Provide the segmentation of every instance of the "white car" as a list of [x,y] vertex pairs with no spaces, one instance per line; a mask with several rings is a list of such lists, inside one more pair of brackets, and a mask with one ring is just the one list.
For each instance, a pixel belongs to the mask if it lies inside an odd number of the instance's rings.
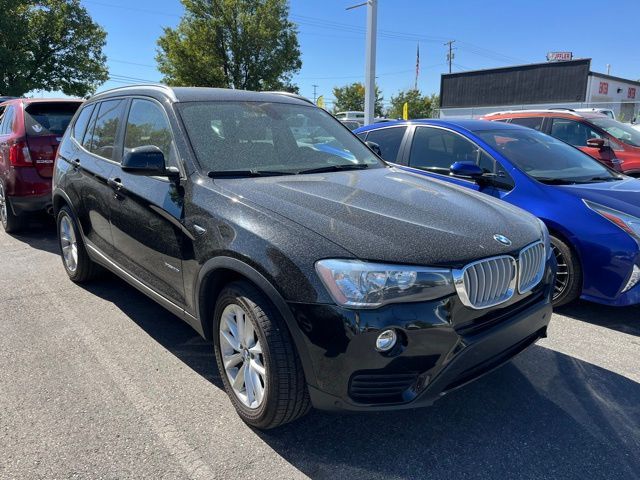
[[606,115],[611,118],[611,119],[616,120],[615,112],[611,109],[603,108],[579,108],[574,110],[577,112],[591,112],[600,113]]

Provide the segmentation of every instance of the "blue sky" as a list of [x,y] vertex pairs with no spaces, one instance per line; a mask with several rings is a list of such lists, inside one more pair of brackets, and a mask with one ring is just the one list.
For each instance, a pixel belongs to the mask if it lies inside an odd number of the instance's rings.
[[[605,72],[607,63],[611,64],[611,74],[634,79],[640,78],[640,5],[637,0],[619,0],[615,3],[598,0],[538,0],[534,2],[517,0],[467,0],[447,1],[425,0],[379,0],[377,75],[386,102],[399,90],[411,87],[414,82],[417,43],[421,46],[419,88],[426,93],[438,92],[441,73],[447,70],[445,40],[456,40],[453,71],[487,68],[544,61],[547,51],[572,51],[575,57],[592,57],[592,70]],[[363,80],[366,9],[344,10],[363,0],[291,0],[291,19],[298,24],[303,66],[295,80],[304,96],[313,97],[313,84],[318,85],[316,93],[330,100],[332,86]],[[106,51],[113,80],[106,83],[101,89],[147,80],[158,81],[161,77],[155,66],[156,40],[165,26],[176,26],[183,8],[178,0],[81,0],[93,17],[108,33]]]

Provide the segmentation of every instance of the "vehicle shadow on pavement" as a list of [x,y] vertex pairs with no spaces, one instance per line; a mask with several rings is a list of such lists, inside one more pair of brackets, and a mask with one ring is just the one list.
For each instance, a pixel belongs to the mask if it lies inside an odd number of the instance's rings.
[[580,301],[554,310],[557,313],[571,318],[636,336],[640,336],[640,306],[618,307],[612,307],[584,301]]
[[258,435],[285,459],[311,478],[537,478],[597,478],[636,479],[640,471],[640,407],[640,385],[624,377],[558,352],[536,346],[499,370],[441,399],[432,408],[376,414],[337,415],[315,412],[295,423]]
[[189,367],[219,388],[224,388],[215,361],[212,344],[206,341],[188,325],[180,319],[111,273],[105,272],[103,278],[94,282],[80,286],[88,291],[114,304],[125,314],[149,335]]
[[10,235],[15,239],[27,244],[32,248],[52,253],[59,254],[60,250],[57,240],[55,223],[52,217],[42,214],[29,218],[27,225],[20,231]]

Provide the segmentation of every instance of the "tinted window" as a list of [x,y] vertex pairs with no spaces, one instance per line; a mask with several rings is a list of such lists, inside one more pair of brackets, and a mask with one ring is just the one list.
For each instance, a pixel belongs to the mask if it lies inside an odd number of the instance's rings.
[[438,128],[418,127],[415,132],[411,148],[409,166],[448,173],[451,165],[459,161],[470,161],[478,163],[485,154],[479,147],[460,135],[450,131]]
[[75,113],[81,104],[77,102],[53,102],[49,103],[43,102],[29,103],[25,108],[25,130],[27,136],[39,136],[54,135],[59,136],[63,135]]
[[4,135],[12,133],[13,124],[14,116],[14,106],[8,106],[2,118],[2,123],[0,126],[0,134]]
[[178,103],[178,108],[184,122],[190,141],[200,165],[207,171],[252,170],[297,173],[305,170],[329,167],[337,165],[365,164],[369,167],[383,166],[372,153],[335,119],[325,111],[315,107],[284,103],[246,102],[217,102]]
[[72,136],[81,143],[84,136],[95,105],[90,105],[81,110],[74,124],[72,132]]
[[164,112],[158,105],[150,101],[134,99],[132,103],[127,122],[126,129],[124,146],[125,150],[143,146],[153,145],[158,147],[163,153],[168,163],[173,165],[175,161],[173,158],[173,147],[171,130]]
[[115,158],[115,146],[116,136],[124,108],[125,104],[125,100],[111,100],[100,103],[92,135],[87,135],[85,139],[85,144],[88,144],[88,148],[92,153],[111,160]]
[[567,119],[555,118],[552,120],[551,135],[565,142],[575,146],[587,146],[587,140],[591,138],[603,138],[596,131],[590,128],[587,124]]
[[553,184],[598,182],[610,180],[616,180],[620,177],[588,155],[559,140],[531,129],[523,130],[511,129],[507,130],[497,130],[477,131],[477,135],[514,164],[517,168],[541,182]]
[[382,157],[386,160],[392,162],[396,162],[400,146],[406,130],[406,127],[392,127],[390,128],[384,128],[377,130],[370,131],[367,137],[367,141],[371,141],[378,144],[380,146],[382,153]]
[[369,132],[360,132],[362,133],[358,133],[357,135],[362,141],[366,141],[367,133]]
[[545,117],[526,117],[524,118],[515,118],[511,119],[511,123],[514,124],[523,126],[534,129],[540,131],[542,130],[542,124]]

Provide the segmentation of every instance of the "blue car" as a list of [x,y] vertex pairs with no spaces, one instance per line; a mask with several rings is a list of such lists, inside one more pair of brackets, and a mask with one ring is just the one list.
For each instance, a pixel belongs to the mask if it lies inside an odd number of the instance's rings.
[[554,306],[560,306],[578,298],[612,306],[624,306],[640,303],[640,246],[640,181],[614,172],[572,146],[532,129],[510,124],[480,120],[421,120],[406,122],[394,122],[360,128],[354,132],[371,146],[386,160],[399,165],[406,170],[456,184],[488,194],[522,208],[537,216],[547,225],[558,264],[554,298]]

